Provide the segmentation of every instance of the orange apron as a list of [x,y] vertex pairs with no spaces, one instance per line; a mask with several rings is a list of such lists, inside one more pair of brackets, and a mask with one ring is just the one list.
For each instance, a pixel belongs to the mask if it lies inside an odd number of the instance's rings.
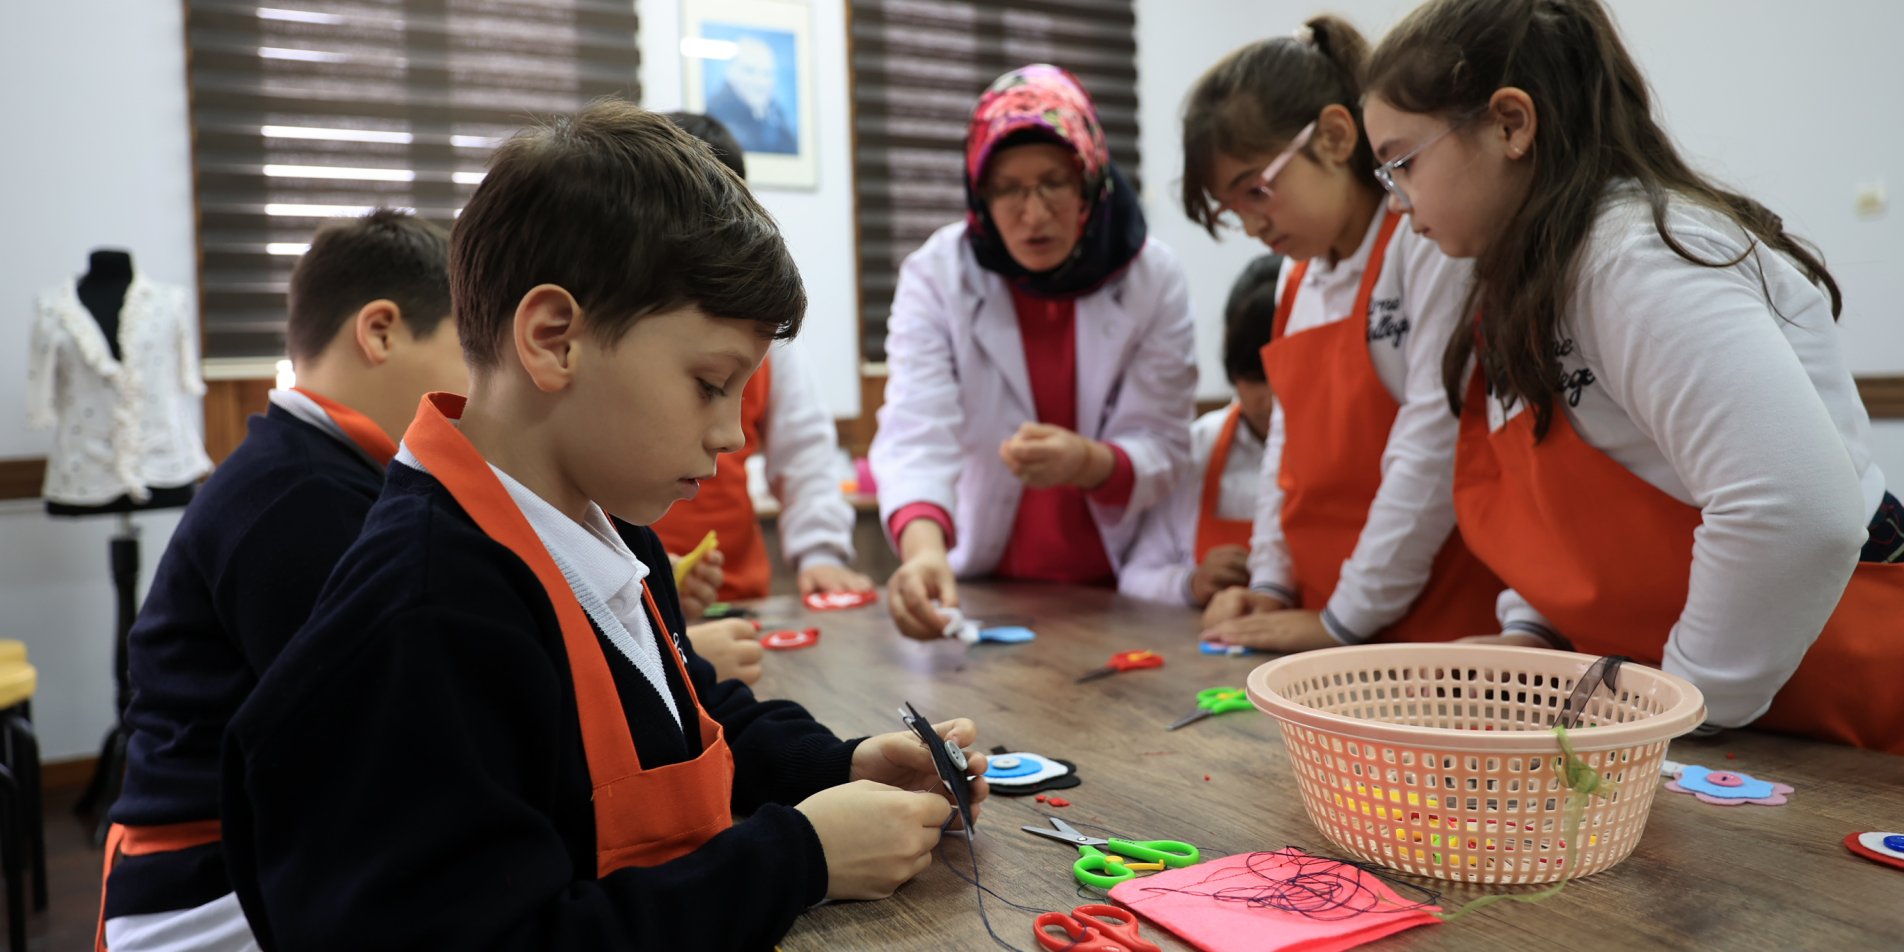
[[[591,622],[539,537],[481,456],[451,421],[460,418],[465,398],[443,392],[426,395],[403,441],[425,470],[444,486],[484,533],[513,552],[537,575],[557,615],[575,689],[579,719],[592,786],[598,878],[630,866],[653,866],[686,855],[731,825],[731,795],[735,765],[721,726],[702,709],[678,649],[670,652],[693,701],[704,751],[693,760],[644,770],[641,765],[607,659]],[[665,622],[644,582],[644,593],[657,632],[666,632]]]
[[[1623,654],[1655,667],[1688,596],[1694,532],[1701,523],[1701,511],[1661,491],[1580,438],[1565,413],[1557,408],[1545,440],[1535,443],[1532,411],[1523,411],[1490,434],[1486,391],[1477,371],[1464,403],[1456,463],[1455,502],[1460,528],[1476,553],[1584,654]],[[1770,710],[1753,725],[1904,755],[1904,692],[1898,689],[1904,666],[1904,565],[1860,562],[1838,606],[1793,676],[1779,691]]]
[[[107,881],[119,857],[179,851],[219,842],[222,838],[219,819],[212,819],[154,826],[111,825],[107,836],[101,884],[101,904],[95,944],[96,952],[107,952],[104,929],[104,915]],[[397,453],[397,446],[382,429],[358,411],[304,388],[292,388],[317,404],[360,450],[380,467],[387,467]]]
[[[1367,314],[1392,235],[1402,218],[1391,211],[1383,219],[1351,313],[1346,318],[1290,335],[1285,332],[1309,262],[1298,262],[1287,274],[1285,288],[1275,316],[1271,342],[1262,351],[1265,372],[1281,404],[1285,429],[1277,482],[1284,495],[1281,520],[1300,605],[1320,611],[1335,590],[1342,565],[1354,552],[1382,479],[1381,459],[1400,407],[1382,383],[1368,350]],[[1498,631],[1494,608],[1503,584],[1470,553],[1455,530],[1437,554],[1431,574],[1406,615],[1370,636],[1372,641],[1436,642]]]
[[1252,519],[1224,519],[1217,515],[1221,499],[1222,479],[1240,420],[1241,405],[1233,403],[1219,433],[1206,466],[1195,543],[1195,563],[1201,565],[1211,549],[1230,544],[1248,549],[1253,527]]
[[767,410],[771,385],[771,357],[763,362],[744,389],[741,418],[745,442],[740,451],[719,456],[715,478],[702,483],[695,499],[675,503],[663,517],[651,526],[670,553],[684,554],[692,550],[710,530],[717,532],[723,559],[724,581],[718,592],[722,600],[765,598],[770,591],[771,565],[760,524],[748,490],[746,461],[761,446],[761,426]]

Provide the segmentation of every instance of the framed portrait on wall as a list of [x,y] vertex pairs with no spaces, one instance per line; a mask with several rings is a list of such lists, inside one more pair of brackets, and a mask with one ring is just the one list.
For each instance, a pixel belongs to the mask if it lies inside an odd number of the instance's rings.
[[814,101],[810,11],[804,0],[683,0],[681,49],[684,72],[683,100],[687,110],[705,113],[719,120],[732,132],[744,150],[750,185],[757,188],[812,189],[818,185],[814,122]]

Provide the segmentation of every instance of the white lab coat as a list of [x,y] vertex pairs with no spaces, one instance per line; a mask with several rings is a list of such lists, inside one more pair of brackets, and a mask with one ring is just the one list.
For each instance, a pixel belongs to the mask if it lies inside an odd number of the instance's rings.
[[[888,331],[889,379],[870,458],[878,486],[882,525],[907,504],[926,502],[942,507],[954,520],[956,543],[949,554],[951,567],[961,577],[985,575],[995,569],[1005,550],[1023,487],[999,457],[999,448],[1023,423],[1037,421],[1022,340],[1009,289],[1001,277],[980,267],[966,239],[963,222],[939,230],[902,265]],[[1100,289],[1076,300],[1078,432],[1122,447],[1134,468],[1135,484],[1128,503],[1117,508],[1089,504],[1114,569],[1126,559],[1143,511],[1163,498],[1189,463],[1195,385],[1194,332],[1185,277],[1171,249],[1152,238],[1124,272]]]

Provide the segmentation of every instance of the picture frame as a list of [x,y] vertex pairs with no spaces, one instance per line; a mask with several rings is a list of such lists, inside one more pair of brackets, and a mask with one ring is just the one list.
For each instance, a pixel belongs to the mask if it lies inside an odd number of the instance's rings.
[[816,148],[811,11],[805,0],[682,0],[681,47],[684,74],[683,99],[686,110],[707,114],[724,124],[744,149],[749,185],[758,189],[812,190],[819,186]]

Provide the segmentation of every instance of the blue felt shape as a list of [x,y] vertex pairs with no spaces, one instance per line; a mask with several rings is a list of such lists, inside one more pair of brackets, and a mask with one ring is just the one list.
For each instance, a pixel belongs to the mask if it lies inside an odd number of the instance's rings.
[[[1701,793],[1714,797],[1729,799],[1759,799],[1773,796],[1777,791],[1772,782],[1760,780],[1736,771],[1713,771],[1707,768],[1688,764],[1681,771],[1677,779],[1678,784],[1689,792]],[[1705,778],[1713,772],[1731,772],[1745,782],[1738,786],[1723,786],[1711,783]]]
[[1207,655],[1216,655],[1239,656],[1254,655],[1264,653],[1256,649],[1245,646],[1235,645],[1224,645],[1211,642],[1200,642],[1200,652]]
[[1021,626],[999,626],[982,629],[979,633],[979,640],[984,642],[1005,643],[1018,643],[1029,642],[1036,637],[1034,632],[1028,628]]
[[1015,754],[1019,761],[1010,768],[998,766],[997,757],[990,761],[985,776],[989,779],[1007,779],[1032,775],[1048,768],[1050,762],[1031,754]]

